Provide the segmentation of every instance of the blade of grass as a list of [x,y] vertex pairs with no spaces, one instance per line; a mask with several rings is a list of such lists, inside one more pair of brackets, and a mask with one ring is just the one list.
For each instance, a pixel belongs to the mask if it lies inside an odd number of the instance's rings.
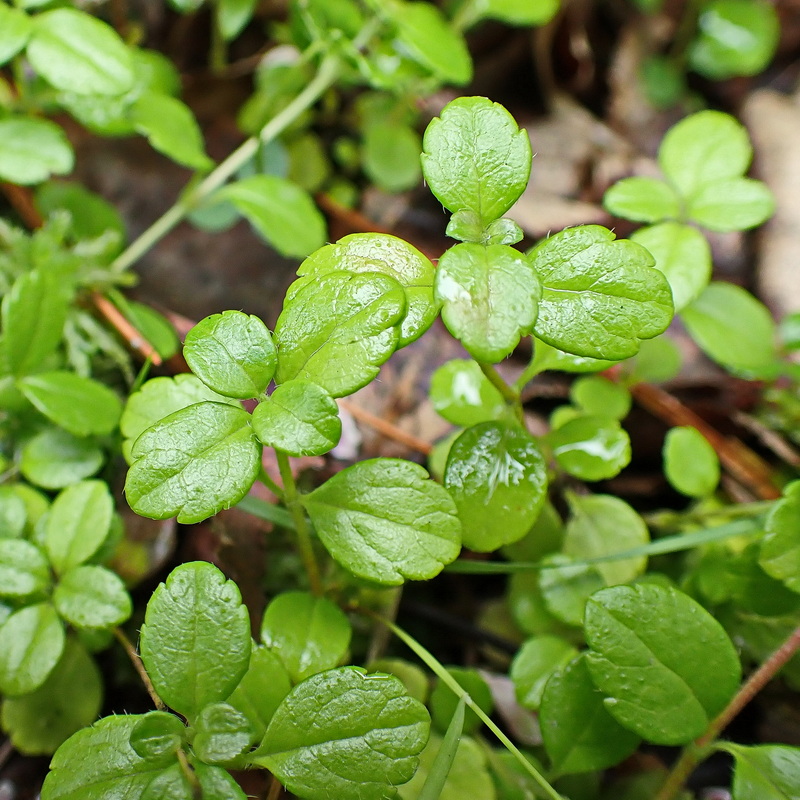
[[466,697],[462,694],[457,705],[425,782],[416,800],[438,800],[443,789],[455,758],[462,734],[465,715]]

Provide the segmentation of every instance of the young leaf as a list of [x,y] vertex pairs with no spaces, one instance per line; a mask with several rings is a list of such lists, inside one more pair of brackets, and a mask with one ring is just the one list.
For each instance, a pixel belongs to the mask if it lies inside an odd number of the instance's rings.
[[222,403],[202,402],[173,413],[148,429],[136,441],[131,451],[133,462],[126,479],[125,491],[129,504],[140,515],[163,520],[175,515],[180,523],[198,522],[236,504],[246,495],[256,478],[260,465],[260,447],[250,426],[250,416],[243,409]]
[[760,800],[796,800],[800,783],[800,748],[778,745],[746,746],[725,742],[719,744],[719,748],[728,752],[734,756],[736,764],[733,776],[733,800],[749,800],[754,797]]
[[689,202],[687,213],[690,219],[711,230],[724,232],[750,229],[762,224],[774,213],[775,207],[774,197],[768,187],[760,181],[744,178],[733,178],[720,181],[701,187]]
[[31,18],[20,9],[2,5],[0,9],[0,65],[4,64],[24,48],[30,36],[33,27]]
[[652,223],[670,219],[678,219],[681,215],[681,200],[670,185],[658,179],[647,177],[629,177],[618,181],[607,190],[603,198],[603,206],[613,215],[634,221]]
[[640,738],[623,727],[608,713],[602,696],[595,688],[586,665],[586,657],[580,654],[562,669],[551,676],[544,689],[539,716],[545,748],[556,773],[577,773],[600,769],[617,764],[636,750]]
[[60,127],[50,121],[33,117],[29,118],[11,116],[0,119],[0,179],[14,184],[31,185],[47,180],[51,174],[65,174],[70,172],[74,165],[74,154],[68,139]]
[[342,424],[338,414],[338,405],[326,390],[311,381],[303,380],[290,380],[277,387],[271,395],[257,406],[253,413],[252,425],[256,435],[262,443],[293,456],[323,455],[336,446],[342,434]]
[[186,736],[186,728],[183,722],[174,714],[164,711],[153,711],[138,717],[138,721],[131,731],[129,741],[132,749],[142,758],[152,760],[157,760],[172,756],[182,744]]
[[529,179],[531,164],[531,148],[527,132],[519,129],[511,114],[500,105],[482,97],[461,97],[449,103],[429,125],[424,135],[422,165],[424,177],[434,195],[453,213],[466,209],[474,212],[485,226],[506,213],[521,195]]
[[32,438],[23,446],[20,462],[20,469],[24,477],[32,483],[47,489],[60,489],[95,474],[103,463],[104,457],[102,450],[90,440],[80,439],[61,429],[48,427]]
[[166,704],[191,720],[208,704],[224,700],[229,696],[247,670],[251,643],[247,610],[241,601],[239,590],[232,581],[227,581],[218,569],[205,562],[192,562],[181,565],[172,571],[165,584],[160,584],[148,602],[144,625],[141,630],[140,645],[142,659],[155,688]]
[[635,586],[618,586],[600,591],[588,601],[584,628],[590,651],[586,658],[593,682],[606,695],[605,708],[625,727],[655,744],[683,744],[700,735],[732,697],[738,687],[741,669],[736,650],[720,624],[694,600],[677,590],[652,584],[642,584]]
[[[161,800],[161,798],[170,798],[170,800],[193,800],[195,792],[180,764],[175,759],[175,763],[165,768],[148,783],[143,793],[139,796],[139,800]],[[197,791],[197,794],[202,796],[202,791]]]
[[562,425],[548,435],[547,440],[560,467],[566,472],[583,480],[596,481],[613,477],[630,463],[631,453],[629,436],[616,419],[592,416],[579,416]]
[[122,410],[122,405],[116,393],[100,382],[68,371],[57,370],[29,375],[18,382],[19,388],[30,402],[43,414],[56,424],[77,436],[101,435],[111,433],[117,426]]
[[[456,667],[450,667],[446,670],[468,694],[478,707],[487,714],[491,714],[494,708],[492,693],[487,683],[476,670]],[[458,707],[460,699],[449,686],[439,679],[430,695],[429,706],[433,725],[443,732],[447,730],[452,718]],[[472,708],[465,711],[463,730],[468,734],[477,730],[483,724]]]
[[223,188],[215,195],[216,199],[229,201],[248,219],[259,234],[282,255],[289,257],[304,257],[324,244],[326,235],[325,221],[308,193],[287,179],[272,175],[258,174],[235,182]]
[[668,433],[665,440],[663,453],[665,474],[670,484],[678,491],[687,496],[701,498],[712,494],[717,487],[720,477],[720,468],[719,459],[714,449],[701,433],[694,428],[689,426],[672,428]]
[[313,675],[338,665],[348,650],[352,631],[348,619],[338,607],[325,598],[318,598],[306,592],[292,591],[281,593],[271,601],[265,612],[260,633],[262,641],[278,655],[286,667],[292,682],[297,683]]
[[467,351],[477,360],[495,363],[509,355],[523,336],[531,332],[536,321],[542,289],[529,261],[518,251],[506,245],[483,245],[463,242],[447,250],[441,258],[436,273],[434,291],[436,300],[443,304],[442,319],[453,336],[461,341]]
[[7,696],[23,695],[38,689],[45,681],[61,658],[65,645],[65,630],[53,607],[47,602],[24,607],[13,613],[0,627],[0,692]]
[[297,685],[278,708],[261,745],[251,759],[252,763],[267,768],[292,792],[308,800],[322,800],[334,796],[339,800],[382,800],[393,787],[408,781],[413,775],[429,732],[429,715],[422,704],[406,695],[402,684],[395,678],[384,675],[367,675],[357,668],[344,667],[317,674]]
[[393,354],[398,342],[398,325],[406,312],[406,297],[402,286],[389,276],[373,273],[357,274],[335,271],[320,276],[312,282],[306,282],[291,296],[278,319],[274,332],[279,354],[276,384],[297,378],[310,380],[325,388],[334,398],[350,394],[376,378],[380,366]]
[[772,577],[783,582],[792,591],[800,593],[800,539],[797,534],[800,529],[800,481],[793,481],[784,490],[784,497],[773,506],[765,522],[766,535],[761,543],[758,563],[765,572]]
[[402,239],[387,234],[375,233],[360,233],[349,235],[312,253],[300,266],[297,275],[308,276],[307,281],[297,281],[290,287],[286,303],[291,302],[295,292],[307,282],[334,271],[357,273],[367,272],[384,274],[397,281],[406,290],[407,308],[405,316],[400,324],[400,339],[397,347],[403,347],[418,338],[431,326],[440,308],[433,295],[434,267],[430,260],[414,247]]
[[333,557],[353,574],[381,584],[399,585],[406,579],[426,580],[433,577],[458,556],[461,542],[461,527],[453,500],[445,489],[431,480],[424,468],[410,462],[397,459],[378,458],[360,462],[338,473],[303,499],[303,503],[321,540]]
[[466,427],[483,422],[493,421],[507,413],[507,404],[497,388],[493,386],[475,361],[463,359],[454,359],[446,363],[435,371],[431,377],[430,398],[436,411],[449,422]]
[[[604,578],[595,565],[583,563],[573,563],[573,559],[563,554],[550,554],[541,561],[543,568],[539,576],[539,588],[545,609],[556,619],[563,623],[577,627],[583,623],[586,605],[592,595],[607,585]],[[542,632],[559,632],[551,628]]]
[[233,760],[248,748],[251,742],[251,730],[247,718],[235,708],[227,703],[220,702],[205,706],[194,721],[193,727],[195,734],[192,744],[195,754],[204,762],[210,764],[226,763]]
[[546,497],[547,485],[546,463],[536,442],[524,429],[513,423],[487,422],[472,427],[463,432],[451,447],[444,476],[445,485],[455,501],[462,524],[462,538],[465,546],[480,552],[488,552],[522,538],[537,518]]
[[614,241],[614,234],[601,226],[591,225],[568,229],[544,240],[530,252],[529,257],[544,287],[535,330],[537,337],[560,349],[582,356],[618,360],[633,356],[638,350],[640,340],[652,338],[665,330],[672,319],[673,307],[670,288],[663,274],[653,268],[653,259],[643,247],[627,240]]
[[243,30],[251,19],[257,4],[257,0],[219,0],[216,7],[217,21],[224,40],[229,41],[237,37]]
[[184,346],[184,356],[191,370],[212,390],[224,396],[243,399],[252,398],[264,393],[274,374],[277,363],[276,350],[268,329],[258,317],[237,311],[228,311],[206,317],[187,334]]
[[60,616],[77,629],[110,629],[124,623],[132,614],[132,602],[123,582],[117,575],[104,567],[92,565],[73,567],[62,576],[53,594],[53,603]]
[[606,378],[598,376],[588,376],[577,379],[570,388],[570,401],[585,414],[603,416],[614,419],[621,420],[625,418],[630,410],[632,401],[630,393],[625,387],[615,383]]
[[133,88],[135,77],[131,53],[122,40],[110,26],[87,13],[69,8],[61,8],[37,15],[34,19],[34,29],[26,51],[27,57],[34,69],[49,83],[56,88],[83,95],[120,95]]
[[528,639],[516,654],[511,664],[509,675],[514,684],[516,697],[522,706],[536,711],[540,706],[545,686],[550,676],[578,655],[577,649],[570,643],[559,637],[551,635],[545,635]]

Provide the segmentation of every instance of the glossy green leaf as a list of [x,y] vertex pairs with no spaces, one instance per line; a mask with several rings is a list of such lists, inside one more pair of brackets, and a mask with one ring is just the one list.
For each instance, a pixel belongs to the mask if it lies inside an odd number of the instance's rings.
[[45,544],[50,561],[57,573],[62,573],[87,561],[96,554],[109,535],[114,508],[114,503],[107,484],[98,480],[85,480],[70,486],[60,493],[52,504],[46,523],[45,534]]
[[0,597],[12,600],[21,600],[43,594],[50,585],[49,563],[39,548],[30,542],[20,539],[2,538],[0,542]]
[[131,105],[129,114],[136,131],[146,137],[151,146],[156,150],[181,165],[198,170],[207,170],[215,164],[206,154],[202,134],[192,111],[181,101],[164,93],[152,91],[144,91]]
[[678,219],[681,215],[681,201],[673,188],[668,184],[658,179],[647,177],[629,177],[621,180],[611,186],[606,192],[603,198],[603,205],[612,215],[639,222],[652,223],[670,219]]
[[729,369],[746,374],[752,374],[771,367],[776,359],[776,328],[770,312],[763,304],[742,288],[728,283],[712,282],[693,303],[682,310],[681,317],[691,336],[709,357]]
[[756,227],[766,221],[775,212],[775,199],[767,186],[760,181],[744,178],[733,178],[720,181],[701,187],[689,202],[687,212],[690,219],[711,230],[723,232],[745,230]]
[[403,683],[408,694],[424,704],[427,700],[429,693],[429,684],[428,677],[420,666],[400,658],[382,658],[375,661],[370,661],[367,665],[367,671],[371,673],[378,672],[393,675]]
[[447,362],[436,370],[431,377],[430,396],[434,409],[449,422],[466,427],[483,422],[493,421],[507,413],[507,404],[497,388],[493,386],[483,373],[479,365],[473,360],[455,359]]
[[564,527],[561,517],[550,501],[546,499],[536,520],[524,537],[516,542],[502,547],[502,554],[511,561],[537,561],[543,556],[561,549],[564,535]]
[[449,453],[444,479],[445,485],[455,501],[463,528],[462,538],[465,546],[480,552],[488,552],[522,538],[537,518],[545,499],[547,490],[547,472],[545,460],[536,442],[524,429],[513,423],[487,422],[469,428],[455,441]]
[[164,711],[153,711],[139,717],[137,722],[131,731],[129,741],[132,749],[142,758],[155,760],[173,755],[182,744],[186,736],[186,728],[183,722],[174,714]]
[[321,540],[333,557],[355,575],[383,584],[398,585],[406,579],[425,580],[433,577],[458,556],[461,542],[461,527],[453,500],[445,489],[431,480],[424,468],[404,460],[380,458],[360,462],[338,473],[303,499],[303,503]]
[[76,628],[101,628],[110,629],[124,623],[132,614],[132,602],[123,582],[116,574],[101,566],[85,565],[72,568],[61,577],[53,594],[53,602],[60,616]]
[[134,461],[127,475],[125,490],[129,504],[139,514],[162,520],[175,515],[181,523],[199,522],[240,501],[249,491],[260,469],[260,447],[250,427],[250,417],[243,409],[222,403],[203,402],[175,412],[148,429],[134,443],[131,454]]
[[64,627],[52,605],[48,603],[38,603],[15,611],[0,627],[0,692],[11,697],[26,694],[40,688],[61,658],[65,645],[65,634]]
[[[676,312],[680,311],[699,296],[710,280],[712,271],[712,261],[710,247],[706,238],[696,229],[680,222],[666,222],[637,230],[630,236],[631,240],[645,247],[655,259],[655,267],[666,276],[671,288]],[[711,184],[715,187],[719,184]]]
[[[320,276],[336,271],[355,273],[381,273],[397,281],[405,290],[407,302],[406,313],[400,324],[400,340],[397,347],[402,347],[418,338],[430,327],[438,313],[439,305],[434,299],[433,286],[435,271],[432,262],[412,245],[401,239],[387,234],[375,233],[361,233],[349,235],[312,253],[301,265],[298,271],[298,276],[308,276],[307,281],[313,282]],[[291,301],[295,291],[292,287],[287,296],[287,303]],[[299,281],[292,285],[298,289],[305,284]]]
[[424,135],[422,163],[424,177],[431,190],[440,202],[453,213],[466,209],[474,212],[485,226],[505,214],[518,199],[528,182],[531,164],[531,147],[527,132],[519,129],[514,119],[505,108],[482,97],[461,97],[449,103],[429,125]]
[[338,665],[348,651],[352,631],[349,621],[340,608],[326,598],[316,597],[307,592],[292,591],[279,594],[270,603],[265,612],[260,631],[261,640],[277,654],[286,667],[292,682],[297,683],[313,675]]
[[744,746],[724,741],[718,746],[735,757],[732,791],[733,800],[797,800],[800,794],[800,748],[781,745]]
[[30,185],[40,183],[46,180],[53,174],[62,175],[70,172],[74,164],[74,154],[68,139],[61,128],[50,121],[33,117],[28,118],[10,116],[0,120],[0,179],[20,185]]
[[[447,671],[450,675],[467,693],[477,706],[488,715],[492,713],[494,706],[491,690],[486,682],[476,670],[472,669],[456,667],[448,667]],[[448,728],[451,720],[456,711],[460,701],[458,697],[449,686],[439,679],[436,683],[430,696],[428,704],[431,714],[432,724],[441,732],[445,732]],[[463,725],[464,732],[468,734],[477,730],[483,724],[472,708],[466,710]]]
[[387,121],[369,125],[365,131],[362,156],[365,174],[377,185],[386,191],[392,193],[402,192],[413,188],[420,182],[421,172],[419,157],[422,146],[420,137],[413,128]]
[[543,635],[526,640],[515,656],[510,667],[509,676],[513,682],[517,699],[524,707],[534,710],[539,708],[546,683],[554,672],[562,668],[578,654],[577,649],[570,643],[559,637],[551,635]]
[[631,457],[630,439],[617,420],[595,416],[580,416],[567,422],[549,434],[547,440],[560,467],[566,472],[583,480],[596,481],[613,477],[629,464]]
[[772,577],[783,582],[788,588],[795,592],[800,592],[800,516],[800,482],[794,481],[784,489],[784,497],[773,506],[765,522],[766,535],[761,543],[758,562],[762,569]]
[[274,374],[277,363],[276,350],[268,329],[258,317],[237,311],[228,311],[206,317],[187,334],[184,346],[184,356],[190,368],[209,388],[224,396],[244,399],[256,397],[265,391]]
[[160,584],[149,601],[140,637],[141,656],[153,684],[161,698],[172,708],[192,720],[205,705],[227,699],[245,673],[249,664],[251,643],[248,614],[235,583],[226,580],[217,568],[205,562],[191,562],[181,565],[172,571],[165,584]]
[[704,436],[695,427],[675,427],[668,432],[665,440],[663,453],[665,474],[670,484],[678,491],[688,496],[701,498],[712,494],[717,487],[720,477],[720,466],[719,459],[714,449]]
[[619,724],[608,712],[602,696],[597,690],[588,671],[585,656],[580,655],[551,677],[544,688],[539,717],[545,748],[557,773],[576,773],[599,769],[615,765],[635,751],[639,743],[639,737]]
[[70,181],[51,181],[38,187],[35,194],[36,206],[44,217],[52,216],[57,210],[67,210],[71,217],[71,230],[76,239],[89,239],[98,237],[109,231],[115,231],[120,237],[121,242],[125,236],[125,227],[117,209],[102,197],[86,188],[81,183]]
[[[166,798],[173,800],[193,800],[194,794],[193,788],[176,758],[171,765],[166,767],[149,782],[138,800],[159,800]],[[200,789],[196,794],[202,794]]]
[[633,586],[617,586],[599,592],[590,599],[586,607],[585,632],[590,649],[586,659],[593,681],[606,696],[605,707],[625,727],[655,744],[684,744],[699,736],[730,700],[738,688],[741,670],[737,652],[719,623],[694,600],[679,591],[650,583]]
[[[619,498],[608,495],[572,495],[568,497],[571,514],[566,526],[563,553],[576,559],[587,559],[600,558],[646,545],[650,540],[648,529],[643,519],[632,507]],[[647,556],[640,556],[635,558],[599,563],[594,566],[603,577],[608,586],[631,581],[643,573],[647,563]]]
[[752,149],[746,129],[735,118],[717,111],[705,110],[686,117],[669,130],[662,141],[658,155],[659,165],[666,176],[684,198],[690,198],[703,186],[719,181],[742,176],[749,166],[752,156]]
[[394,677],[383,675],[367,675],[357,668],[343,667],[318,674],[297,685],[279,707],[252,762],[268,769],[292,792],[308,800],[325,800],[333,796],[340,800],[382,800],[393,787],[408,781],[414,773],[429,732],[429,715],[422,704],[406,695],[402,684]]
[[632,401],[630,393],[625,387],[615,383],[608,379],[600,376],[588,376],[577,379],[570,388],[570,401],[586,414],[604,416],[608,418],[621,420],[625,418],[630,410]]
[[434,291],[437,301],[442,303],[442,319],[453,336],[461,341],[467,351],[477,360],[497,363],[510,354],[523,336],[531,332],[536,321],[541,293],[541,286],[528,260],[518,251],[506,245],[483,245],[463,242],[447,250],[440,259],[436,273]]
[[774,57],[780,38],[780,22],[776,9],[770,3],[757,0],[712,0],[702,5],[697,24],[697,34],[689,49],[689,64],[693,70],[712,80],[722,80],[737,76],[753,76],[763,71]]
[[217,199],[230,201],[250,222],[258,233],[281,254],[288,257],[304,257],[324,244],[326,236],[326,222],[308,193],[287,179],[272,175],[258,174],[235,182],[225,187],[216,194]]
[[258,405],[254,411],[252,423],[255,434],[263,444],[273,447],[292,456],[322,455],[337,445],[342,434],[342,424],[338,414],[338,405],[326,390],[311,381],[303,380],[290,380],[277,387],[269,397]]
[[[214,800],[247,800],[247,797],[231,774],[227,770],[220,767],[207,765],[196,761],[193,766],[195,773],[198,777],[204,798],[214,798]],[[156,796],[151,800],[161,800],[161,796]]]
[[31,18],[20,9],[10,7],[6,5],[0,5],[0,64],[4,64],[24,48],[28,41],[33,27]]
[[45,681],[38,689],[18,697],[4,699],[2,703],[2,727],[9,735],[16,750],[26,755],[50,755],[72,734],[94,722],[100,710],[103,691],[102,677],[94,661],[83,646],[73,637],[68,637],[61,658]]
[[[541,561],[543,568],[538,579],[539,590],[544,607],[550,615],[561,622],[571,626],[577,627],[583,624],[586,605],[591,595],[608,585],[596,565],[577,562],[568,556],[561,554],[550,554]],[[542,632],[558,632],[548,627]]]
[[259,0],[219,0],[216,9],[217,19],[223,38],[228,41],[237,37],[243,30],[251,19]]
[[26,442],[22,449],[20,468],[24,477],[32,483],[47,489],[60,489],[95,474],[104,462],[104,456],[102,450],[90,440],[78,438],[64,430],[56,428],[46,428]]
[[47,82],[57,88],[77,94],[102,95],[120,95],[133,88],[135,77],[131,52],[111,27],[87,13],[69,8],[61,8],[40,14],[34,18],[34,29],[25,54],[32,66]]
[[213,764],[228,762],[234,759],[246,750],[251,742],[251,730],[247,717],[227,703],[220,702],[204,706],[194,722],[193,727],[195,734],[192,744],[195,753],[204,763]]
[[296,378],[310,380],[325,388],[334,398],[350,394],[368,383],[376,377],[382,364],[391,356],[398,344],[398,325],[406,312],[406,297],[402,286],[390,277],[376,273],[354,274],[337,271],[321,275],[312,282],[306,282],[289,298],[273,330],[279,353],[276,383],[281,384]]
[[561,350],[539,339],[534,337],[534,355],[531,366],[536,368],[535,375],[548,370],[555,370],[573,373],[598,372],[615,365],[618,361],[601,359],[575,355]]
[[28,400],[43,414],[56,424],[77,436],[101,435],[110,433],[117,427],[122,411],[122,405],[116,393],[100,382],[65,370],[54,370],[25,377],[18,382],[19,387]]
[[543,25],[551,20],[558,10],[560,6],[559,0],[481,0],[477,4],[479,14],[483,17],[494,19],[513,25],[524,26]]
[[627,240],[614,241],[614,234],[601,226],[591,225],[567,229],[544,240],[531,251],[529,257],[544,287],[535,330],[536,336],[557,348],[580,356],[616,360],[635,355],[641,339],[649,339],[663,332],[672,320],[673,308],[670,288],[663,274],[653,268],[653,259],[643,247]]

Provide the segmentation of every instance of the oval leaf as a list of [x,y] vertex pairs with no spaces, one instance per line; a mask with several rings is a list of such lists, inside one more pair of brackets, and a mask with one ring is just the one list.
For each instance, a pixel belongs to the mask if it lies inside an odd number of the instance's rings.
[[800,527],[800,481],[794,481],[784,489],[784,497],[773,506],[765,522],[766,535],[761,543],[758,563],[765,572],[772,577],[783,582],[792,591],[800,593]]
[[733,178],[702,187],[692,198],[688,207],[688,216],[700,225],[714,231],[723,232],[745,230],[759,226],[773,215],[775,208],[775,199],[768,187],[760,181],[744,178]]
[[47,428],[31,439],[23,446],[20,467],[23,476],[33,484],[48,489],[60,489],[90,476],[97,472],[105,460],[102,450],[89,440],[78,438],[60,428]]
[[544,689],[551,675],[577,656],[578,652],[572,644],[557,636],[547,635],[528,639],[516,654],[511,664],[509,675],[514,684],[516,697],[522,706],[536,711],[540,706]]
[[493,421],[507,413],[508,407],[499,390],[492,385],[476,362],[472,360],[455,359],[448,362],[436,370],[431,377],[430,398],[436,411],[448,421],[454,424],[467,427],[483,422]]
[[713,447],[698,430],[692,427],[678,427],[670,430],[666,436],[663,453],[665,474],[670,484],[678,491],[690,497],[706,497],[714,492],[720,480],[720,466],[719,459]]
[[32,19],[20,9],[10,7],[3,4],[0,8],[0,64],[4,64],[25,47],[32,31]]
[[132,602],[123,582],[116,574],[103,567],[90,565],[75,567],[64,574],[57,585],[53,595],[53,602],[60,616],[77,629],[110,629],[124,623],[132,614]]
[[53,174],[62,175],[70,172],[74,164],[74,153],[67,137],[59,126],[47,120],[35,118],[8,117],[0,120],[0,179],[16,184],[29,185],[40,183],[46,180]]
[[629,177],[618,181],[607,190],[603,198],[603,205],[613,215],[635,221],[651,223],[663,220],[679,218],[682,212],[680,199],[672,188],[665,182],[654,178],[644,177]]
[[733,778],[733,800],[750,800],[754,798],[761,800],[796,800],[800,783],[800,748],[778,745],[766,745],[749,747],[726,742],[720,743],[719,747],[732,754],[736,762]]
[[44,592],[50,585],[49,563],[42,552],[33,543],[19,539],[0,539],[0,597],[12,600],[22,600]]
[[224,763],[233,760],[249,747],[251,740],[251,732],[249,722],[243,714],[227,703],[214,703],[204,707],[193,724],[195,734],[192,744],[195,754],[204,762],[210,764]]
[[562,425],[548,435],[547,440],[560,467],[566,472],[583,480],[596,481],[614,477],[626,466],[630,463],[631,456],[630,439],[617,420],[603,417],[587,416],[579,416]]

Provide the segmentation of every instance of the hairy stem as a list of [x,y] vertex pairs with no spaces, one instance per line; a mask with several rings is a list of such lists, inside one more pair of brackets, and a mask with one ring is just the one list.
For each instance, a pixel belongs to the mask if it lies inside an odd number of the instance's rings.
[[156,708],[160,710],[165,710],[166,706],[159,696],[152,683],[139,654],[133,644],[121,628],[117,627],[113,632],[118,641],[120,642],[127,654],[134,668],[142,681]]

